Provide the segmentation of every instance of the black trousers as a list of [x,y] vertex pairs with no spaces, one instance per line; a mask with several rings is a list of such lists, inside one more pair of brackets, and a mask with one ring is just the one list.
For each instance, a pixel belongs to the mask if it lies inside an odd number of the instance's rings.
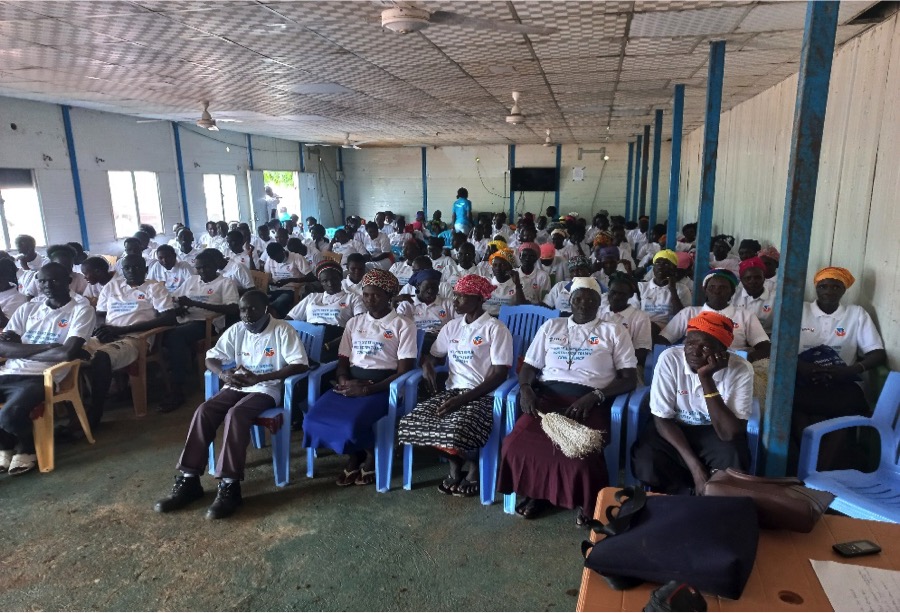
[[[635,478],[654,490],[669,494],[685,494],[694,489],[694,480],[687,466],[678,451],[660,435],[652,419],[631,450],[632,458],[632,470]],[[691,448],[709,470],[732,468],[747,470],[750,464],[750,453],[746,433],[742,433],[732,441],[722,441],[717,435],[713,426],[693,426],[683,425],[673,421],[683,432]]]
[[19,453],[31,454],[35,452],[32,421],[30,417],[31,411],[45,400],[44,381],[42,375],[2,375],[0,379],[0,400],[5,404],[0,411],[0,450],[15,450]]
[[193,344],[205,338],[206,323],[202,321],[191,321],[179,325],[163,334],[163,345],[166,349],[172,383],[176,391],[180,391],[186,379],[191,360],[191,352]]

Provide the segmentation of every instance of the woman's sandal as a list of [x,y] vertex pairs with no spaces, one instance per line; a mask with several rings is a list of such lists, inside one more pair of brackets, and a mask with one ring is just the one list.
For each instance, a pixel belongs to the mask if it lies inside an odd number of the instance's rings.
[[370,471],[364,470],[366,469],[361,469],[359,475],[354,482],[355,485],[362,486],[374,484],[376,480],[375,476],[376,472],[374,469]]
[[464,478],[459,483],[452,491],[452,495],[458,497],[472,497],[478,495],[480,490],[480,485],[478,481],[471,482]]
[[342,473],[335,482],[337,486],[344,487],[349,486],[355,484],[355,482],[360,475],[360,470],[358,469],[350,470],[344,469]]
[[451,495],[454,493],[454,489],[460,484],[461,478],[448,475],[438,486],[438,490],[442,493],[447,495]]

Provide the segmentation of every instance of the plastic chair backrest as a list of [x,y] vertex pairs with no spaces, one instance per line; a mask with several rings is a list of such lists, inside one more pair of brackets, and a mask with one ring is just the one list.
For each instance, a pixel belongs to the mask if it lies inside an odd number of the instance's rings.
[[663,351],[670,347],[666,345],[656,344],[653,349],[647,357],[645,361],[644,370],[644,379],[647,383],[648,386],[652,380],[654,369],[659,357]]
[[558,310],[533,305],[513,306],[503,305],[500,310],[499,319],[510,331],[514,339],[518,340],[519,351],[523,354],[527,351],[537,331],[543,323],[552,318],[557,318],[561,315]]
[[326,238],[330,239],[334,239],[334,235],[337,230],[342,229],[342,227],[333,227],[329,228],[326,228],[325,232]]
[[881,440],[881,461],[879,469],[889,468],[900,473],[900,372],[891,371],[888,375],[877,402],[872,418],[873,424],[878,430]]
[[310,360],[318,363],[321,359],[321,352],[324,341],[325,330],[323,326],[301,321],[292,321],[287,322],[293,327],[300,337],[303,343],[307,354]]
[[446,230],[438,234],[439,238],[443,239],[444,243],[445,243],[445,247],[449,248],[452,247],[452,234],[453,234],[450,230]]
[[271,279],[271,274],[263,271],[254,270],[250,270],[250,275],[256,289],[268,294]]

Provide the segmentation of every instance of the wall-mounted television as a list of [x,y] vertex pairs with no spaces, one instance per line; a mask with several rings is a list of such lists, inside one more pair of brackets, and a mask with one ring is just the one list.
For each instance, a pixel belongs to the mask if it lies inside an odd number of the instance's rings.
[[559,175],[555,167],[522,167],[511,169],[511,191],[536,191],[545,192],[556,191],[559,184]]

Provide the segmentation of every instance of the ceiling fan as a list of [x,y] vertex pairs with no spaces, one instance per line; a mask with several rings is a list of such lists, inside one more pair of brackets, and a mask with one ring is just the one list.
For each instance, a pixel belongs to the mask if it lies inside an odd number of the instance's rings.
[[[203,110],[199,119],[195,122],[197,126],[212,131],[218,131],[219,129],[216,123],[225,123],[229,122],[236,123],[241,123],[242,120],[221,118],[217,120],[212,118],[208,110],[209,105],[209,101],[203,101]],[[151,123],[161,121],[167,121],[162,119],[151,119],[149,120],[137,120],[136,123]]]
[[512,92],[513,105],[510,110],[509,115],[507,115],[505,119],[508,124],[517,125],[524,123],[527,117],[521,112],[519,105],[519,100],[521,96],[521,93],[517,91]]
[[549,128],[547,129],[546,130],[546,137],[543,144],[544,147],[549,147],[553,145],[550,134],[551,130]]
[[371,141],[357,141],[355,142],[350,140],[350,133],[344,133],[344,139],[342,143],[341,142],[341,147],[345,149],[361,149],[360,145],[365,144]]
[[432,25],[453,25],[471,29],[505,32],[523,34],[551,34],[557,32],[557,28],[495,20],[482,19],[448,11],[430,11],[412,2],[393,2],[393,6],[382,11],[381,20],[382,27],[401,34],[420,31]]

